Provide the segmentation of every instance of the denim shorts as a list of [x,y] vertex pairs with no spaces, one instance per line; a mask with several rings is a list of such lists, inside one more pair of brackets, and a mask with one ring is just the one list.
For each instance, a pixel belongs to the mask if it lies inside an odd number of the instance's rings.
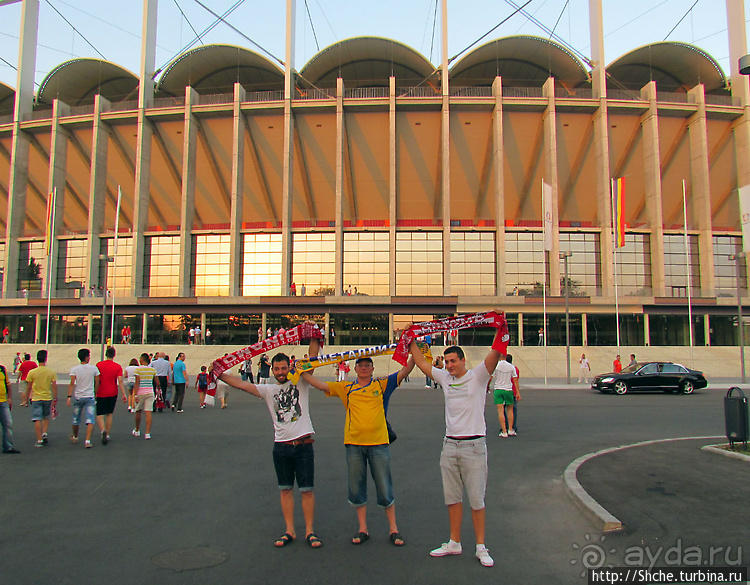
[[280,490],[289,490],[294,487],[295,479],[300,492],[312,491],[314,484],[314,456],[313,443],[307,443],[299,445],[290,445],[276,441],[273,450],[273,458],[278,484]]
[[52,400],[40,400],[38,401],[31,401],[31,415],[32,413],[31,421],[36,421],[50,418]]
[[445,504],[451,505],[463,502],[463,492],[465,487],[472,510],[479,510],[485,507],[485,495],[488,472],[486,438],[482,437],[478,439],[466,440],[452,439],[445,437],[440,462]]
[[87,398],[74,398],[73,405],[72,404],[73,411],[72,424],[77,427],[80,423],[81,413],[83,411],[85,415],[85,424],[95,424],[96,406],[96,402],[94,397],[89,397]]
[[357,445],[345,444],[348,472],[348,497],[349,503],[356,507],[361,507],[367,503],[367,467],[369,462],[370,472],[375,484],[378,505],[384,508],[390,507],[394,502],[394,497],[390,466],[389,445]]

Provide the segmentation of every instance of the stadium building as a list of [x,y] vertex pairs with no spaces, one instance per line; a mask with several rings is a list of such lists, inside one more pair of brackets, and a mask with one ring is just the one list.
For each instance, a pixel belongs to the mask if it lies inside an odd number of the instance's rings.
[[[737,279],[747,302],[747,271],[742,249],[738,188],[750,183],[750,90],[736,63],[746,50],[744,3],[727,0],[732,70],[728,78],[714,58],[694,45],[656,41],[605,63],[600,0],[591,0],[591,61],[555,41],[529,35],[498,38],[471,50],[449,65],[446,49],[437,65],[395,39],[357,37],[326,47],[300,68],[294,68],[294,1],[288,0],[287,57],[284,64],[241,46],[204,45],[180,55],[160,73],[155,72],[156,0],[145,0],[140,72],[97,59],[74,59],[58,65],[33,91],[39,0],[24,1],[17,88],[0,85],[0,258],[2,273],[1,323],[9,326],[13,343],[44,342],[49,304],[51,343],[97,343],[114,304],[114,331],[130,325],[134,341],[185,343],[191,323],[211,330],[215,342],[243,344],[257,339],[258,333],[310,315],[325,321],[337,344],[383,343],[409,321],[496,308],[506,310],[514,344],[537,345],[546,303],[548,344],[565,344],[565,283],[569,283],[571,344],[615,345],[618,311],[623,345],[689,345],[708,345],[738,345]],[[625,246],[614,250],[611,179],[625,178]],[[553,240],[544,246],[542,182],[553,190],[548,220]],[[46,216],[50,192],[57,194],[49,223]],[[465,343],[487,341],[481,331]]]

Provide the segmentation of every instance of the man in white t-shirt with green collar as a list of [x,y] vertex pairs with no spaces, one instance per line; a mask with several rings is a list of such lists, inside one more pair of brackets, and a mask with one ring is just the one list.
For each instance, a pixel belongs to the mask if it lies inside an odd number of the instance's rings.
[[[444,350],[444,369],[434,368],[422,355],[414,340],[409,348],[416,365],[426,375],[438,383],[444,392],[446,429],[440,463],[445,502],[448,508],[450,527],[450,540],[431,552],[430,556],[437,557],[461,554],[461,524],[463,512],[463,492],[466,488],[472,512],[472,518],[476,539],[476,557],[483,566],[491,567],[495,564],[485,544],[485,495],[488,472],[486,442],[486,426],[484,414],[487,386],[501,356],[499,350],[491,349],[484,361],[467,371],[464,352],[459,346],[451,346]],[[502,335],[498,329],[494,346]]]

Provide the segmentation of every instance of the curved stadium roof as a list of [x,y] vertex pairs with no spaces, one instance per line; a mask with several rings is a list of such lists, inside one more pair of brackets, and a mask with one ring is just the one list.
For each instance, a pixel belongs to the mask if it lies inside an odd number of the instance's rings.
[[310,84],[323,88],[336,88],[336,78],[342,77],[347,88],[366,87],[389,87],[389,76],[395,76],[399,86],[416,86],[435,73],[435,67],[419,52],[397,41],[378,37],[357,37],[336,43],[324,49],[308,61],[300,71],[301,85]]
[[168,65],[159,80],[158,93],[165,96],[184,96],[186,86],[190,86],[200,94],[233,93],[234,82],[239,82],[248,91],[263,91],[284,89],[284,71],[276,64],[267,58],[243,47],[219,44],[212,44],[198,47],[180,55]]
[[502,76],[503,86],[531,87],[543,85],[551,75],[563,85],[569,87],[576,87],[589,83],[589,75],[583,63],[562,45],[541,37],[519,35],[497,39],[475,49],[459,60],[450,70],[452,84],[464,86],[490,86],[496,76]]
[[699,83],[703,83],[707,94],[726,93],[727,83],[724,73],[716,61],[704,51],[692,45],[675,42],[660,42],[638,48],[618,58],[607,67],[607,84],[609,88],[620,89],[639,90],[651,81],[655,81],[659,90],[669,92],[687,92]]
[[40,85],[37,95],[37,105],[43,104],[51,106],[54,99],[59,99],[70,106],[90,105],[94,103],[95,95],[100,94],[110,101],[115,102],[131,99],[136,99],[139,82],[138,77],[133,73],[116,64],[98,59],[85,58],[71,60],[60,64],[47,75]]

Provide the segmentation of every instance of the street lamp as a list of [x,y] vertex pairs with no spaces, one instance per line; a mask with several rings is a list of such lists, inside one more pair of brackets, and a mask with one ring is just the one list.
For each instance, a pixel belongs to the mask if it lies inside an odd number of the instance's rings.
[[746,383],[745,355],[744,348],[745,344],[744,339],[744,328],[741,295],[741,262],[746,256],[745,252],[741,252],[734,255],[729,255],[728,259],[731,261],[735,261],[736,269],[736,285],[737,295],[738,317],[739,339],[741,358],[741,367],[742,383]]
[[108,264],[114,262],[115,258],[104,254],[99,255],[100,262],[104,261],[103,272],[103,279],[104,285],[102,293],[102,306],[101,329],[101,354],[100,361],[104,360],[105,349],[106,341],[105,337],[106,333],[106,319],[107,297],[107,290]]
[[569,299],[569,286],[568,263],[568,259],[572,256],[572,252],[568,251],[559,253],[559,258],[564,260],[564,272],[565,294],[566,326],[566,358],[567,384],[570,384],[570,322]]

